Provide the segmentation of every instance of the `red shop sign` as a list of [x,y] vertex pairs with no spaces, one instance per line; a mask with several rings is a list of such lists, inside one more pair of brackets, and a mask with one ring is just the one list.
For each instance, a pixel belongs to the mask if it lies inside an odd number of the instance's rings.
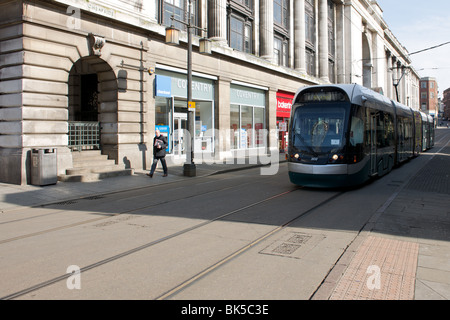
[[277,94],[277,117],[285,118],[289,118],[291,110],[293,98],[294,98],[294,94],[289,93],[285,92],[280,92],[280,90]]

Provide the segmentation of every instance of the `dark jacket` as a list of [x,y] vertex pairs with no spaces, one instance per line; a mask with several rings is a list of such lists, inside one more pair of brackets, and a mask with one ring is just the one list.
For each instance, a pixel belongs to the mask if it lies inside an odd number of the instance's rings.
[[153,140],[153,153],[154,157],[158,158],[162,158],[165,157],[166,153],[166,148],[167,150],[168,144],[167,137],[161,135],[158,137],[155,136]]

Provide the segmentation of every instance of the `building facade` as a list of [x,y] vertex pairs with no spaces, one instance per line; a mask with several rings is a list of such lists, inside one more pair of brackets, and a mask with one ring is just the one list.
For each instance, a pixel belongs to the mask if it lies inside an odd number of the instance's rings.
[[[187,104],[187,39],[185,22],[189,15],[197,27],[194,31],[192,100],[195,104],[194,151],[198,160],[207,155],[219,159],[229,158],[240,152],[262,151],[266,153],[284,148],[292,98],[299,87],[330,83],[358,83],[415,108],[419,107],[419,77],[411,65],[407,51],[390,31],[382,16],[382,10],[375,0],[191,0],[162,0],[56,0],[21,1],[0,0],[0,182],[20,184],[30,183],[30,154],[34,148],[51,147],[57,149],[57,174],[63,174],[73,166],[73,151],[93,148],[98,149],[110,158],[131,168],[148,168],[152,157],[151,141],[156,127],[169,137],[169,160],[182,161],[186,155],[186,136]],[[183,30],[179,47],[165,44],[165,28],[172,25]],[[200,38],[208,38],[213,42],[211,55],[206,56],[199,53]]]
[[431,77],[425,77],[420,79],[420,103],[421,111],[430,115],[437,119],[439,113],[439,109],[438,84],[436,79]]
[[450,118],[450,88],[449,88],[444,91],[443,96],[442,102],[444,106],[443,114],[443,118],[446,118],[448,121]]

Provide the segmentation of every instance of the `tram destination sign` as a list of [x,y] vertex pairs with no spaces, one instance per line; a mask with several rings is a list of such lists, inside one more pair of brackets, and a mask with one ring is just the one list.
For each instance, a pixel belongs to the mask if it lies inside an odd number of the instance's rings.
[[308,91],[301,94],[298,99],[298,102],[304,103],[309,102],[344,102],[348,101],[348,99],[347,95],[343,92],[339,90],[340,91],[324,91],[320,90],[322,91]]

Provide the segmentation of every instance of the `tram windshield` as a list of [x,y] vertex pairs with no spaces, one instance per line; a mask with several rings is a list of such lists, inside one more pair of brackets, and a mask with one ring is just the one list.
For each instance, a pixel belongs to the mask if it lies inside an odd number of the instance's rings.
[[320,154],[332,152],[342,149],[345,144],[345,137],[344,133],[345,121],[347,118],[347,112],[348,108],[344,106],[320,104],[321,105],[301,106],[296,109],[294,114],[292,128],[292,143],[294,147],[300,151],[315,154]]

